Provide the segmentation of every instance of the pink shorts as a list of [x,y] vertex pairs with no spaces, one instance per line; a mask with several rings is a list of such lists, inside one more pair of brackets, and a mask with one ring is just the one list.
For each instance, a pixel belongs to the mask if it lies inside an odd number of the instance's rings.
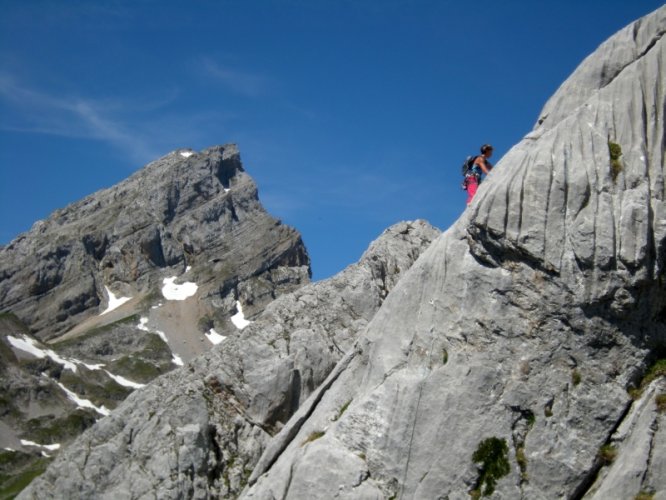
[[466,205],[470,204],[478,188],[478,181],[475,176],[471,176],[466,179],[467,195],[468,193]]

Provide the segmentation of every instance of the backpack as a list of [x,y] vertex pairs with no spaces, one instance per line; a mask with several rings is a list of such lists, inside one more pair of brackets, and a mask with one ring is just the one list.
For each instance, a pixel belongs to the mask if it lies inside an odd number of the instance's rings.
[[472,156],[468,156],[464,162],[462,166],[461,171],[464,178],[467,174],[468,174],[470,169],[474,166],[474,161],[478,158],[477,154]]

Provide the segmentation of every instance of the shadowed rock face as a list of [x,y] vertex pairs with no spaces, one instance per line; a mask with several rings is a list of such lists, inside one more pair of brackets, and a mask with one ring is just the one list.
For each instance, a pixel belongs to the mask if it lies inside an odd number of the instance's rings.
[[307,285],[274,301],[245,329],[179,370],[170,373],[131,395],[111,416],[100,421],[60,455],[47,472],[22,493],[23,498],[153,498],[216,498],[237,496],[246,484],[249,476],[273,434],[279,431],[298,408],[326,379],[372,318],[399,278],[440,233],[424,221],[400,223],[386,230],[369,248],[357,263],[330,279]]
[[[483,441],[492,437],[506,443],[509,472],[496,480],[496,498],[634,498],[641,490],[666,495],[664,416],[654,410],[654,394],[645,396],[636,410],[628,392],[664,345],[666,330],[666,221],[664,153],[666,6],[616,34],[585,61],[547,104],[540,124],[501,160],[462,218],[424,253],[392,292],[352,352],[343,359],[321,391],[293,417],[261,459],[242,498],[468,498],[470,491],[484,489],[482,467],[471,459]],[[598,450],[607,443],[616,447],[621,467],[605,468]]]
[[201,289],[198,296],[204,312],[212,314],[214,300],[216,313],[231,316],[236,299],[251,303],[247,315],[257,311],[276,296],[275,289],[291,290],[309,279],[309,259],[298,233],[268,215],[258,201],[256,186],[243,169],[237,148],[233,145],[214,147],[198,153],[181,151],[172,153],[150,164],[120,184],[92,195],[55,213],[0,250],[0,309],[16,314],[39,339],[48,340],[65,332],[85,319],[100,313],[107,305],[106,285],[117,296],[133,297],[155,293],[161,286],[163,277],[181,275],[190,267],[189,280],[195,280]]

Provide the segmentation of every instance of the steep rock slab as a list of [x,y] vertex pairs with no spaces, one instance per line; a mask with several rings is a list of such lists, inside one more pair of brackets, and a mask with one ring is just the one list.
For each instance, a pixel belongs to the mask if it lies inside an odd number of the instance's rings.
[[299,234],[268,215],[259,202],[255,184],[245,172],[235,145],[213,147],[198,153],[177,151],[151,163],[118,185],[98,192],[53,214],[0,250],[0,309],[15,313],[42,340],[52,339],[107,309],[112,296],[158,298],[166,279],[181,276],[198,286],[196,305],[201,316],[208,315],[211,323],[218,322],[219,329],[234,329],[228,319],[235,311],[235,300],[242,299],[251,305],[249,313],[257,312],[281,291],[289,291],[309,280],[309,260]]
[[[495,489],[495,498],[582,498],[603,466],[598,452],[622,422],[633,403],[626,390],[634,384],[653,354],[664,346],[666,327],[666,215],[664,179],[665,48],[666,6],[620,32],[583,63],[544,112],[547,118],[501,160],[462,218],[424,253],[391,293],[361,339],[315,395],[292,418],[260,460],[242,498],[465,498]],[[666,495],[660,479],[641,487]],[[608,65],[618,69],[601,77],[589,77]],[[660,446],[654,464],[663,462],[664,446]],[[487,476],[493,466],[503,474]],[[657,467],[645,473],[652,478]]]
[[632,407],[630,412],[612,437],[606,449],[607,461],[613,456],[612,464],[602,470],[597,480],[585,497],[598,500],[610,498],[635,498],[638,492],[654,495],[657,491],[663,494],[666,489],[666,476],[664,467],[666,463],[666,434],[664,414],[666,409],[665,401],[666,395],[666,380],[654,380]]
[[388,229],[371,245],[358,262],[331,279],[305,286],[274,301],[244,329],[181,369],[162,376],[144,389],[134,392],[111,416],[100,421],[60,455],[44,475],[35,480],[19,498],[216,498],[238,496],[269,440],[323,381],[365,328],[400,277],[440,233],[424,221],[399,223]]

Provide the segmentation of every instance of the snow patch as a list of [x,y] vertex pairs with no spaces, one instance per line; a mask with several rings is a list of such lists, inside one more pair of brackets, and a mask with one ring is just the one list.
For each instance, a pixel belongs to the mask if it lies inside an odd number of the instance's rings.
[[81,398],[76,394],[65,387],[64,385],[57,381],[53,380],[66,394],[68,398],[75,403],[78,407],[83,408],[90,408],[100,414],[107,417],[111,412],[103,406],[99,407],[95,406],[91,401]]
[[153,333],[157,334],[165,343],[168,343],[168,339],[165,333],[159,330],[155,330]]
[[146,332],[155,334],[159,336],[166,343],[168,343],[168,339],[165,333],[159,330],[151,330],[147,325],[149,319],[146,317],[141,317],[140,322],[137,326],[138,329]]
[[[46,445],[39,444],[28,440],[21,439],[20,442],[22,446],[29,446],[43,448],[50,451],[55,451],[60,449],[61,445],[57,443],[56,444]],[[48,457],[44,451],[41,451],[43,455]],[[8,448],[5,448],[10,451],[15,451]]]
[[184,366],[184,363],[182,359],[177,354],[173,353],[172,354],[172,363],[177,365],[178,366]]
[[73,372],[77,371],[76,363],[62,358],[52,350],[41,349],[36,346],[36,342],[25,334],[22,339],[11,336],[6,337],[12,346],[17,349],[28,353],[40,359],[48,357],[65,368]]
[[236,327],[241,330],[248,326],[251,322],[245,319],[240,301],[236,301],[236,307],[238,311],[236,314],[231,317],[231,320]]
[[188,273],[192,268],[191,266],[187,266],[185,270],[185,273]]
[[179,154],[183,157],[188,158],[196,153],[193,152],[191,151],[181,151]]
[[176,284],[175,281],[178,277],[172,277],[170,278],[164,278],[162,292],[163,296],[168,300],[184,300],[195,295],[198,289],[198,284],[191,282],[186,282],[182,284]]
[[46,352],[35,346],[35,341],[26,336],[22,339],[16,338],[12,336],[6,336],[7,339],[13,347],[20,350],[28,353],[36,357],[41,359],[46,357]]
[[211,328],[208,333],[205,334],[206,338],[213,344],[216,345],[222,342],[226,337],[218,333],[212,328]]
[[100,314],[100,316],[112,311],[131,299],[131,297],[117,297],[113,294],[109,288],[105,286],[106,291],[108,296],[108,305],[107,309]]
[[145,384],[137,383],[129,380],[121,376],[115,375],[104,369],[108,376],[118,383],[119,385],[135,389],[139,389],[146,386]]
[[146,317],[141,317],[140,320],[139,324],[137,326],[138,329],[143,331],[150,332],[152,331],[147,327],[148,318]]
[[92,365],[81,362],[81,364],[87,368],[87,369],[92,371],[96,370],[100,370],[101,368],[105,366],[105,364],[104,363],[96,364]]

